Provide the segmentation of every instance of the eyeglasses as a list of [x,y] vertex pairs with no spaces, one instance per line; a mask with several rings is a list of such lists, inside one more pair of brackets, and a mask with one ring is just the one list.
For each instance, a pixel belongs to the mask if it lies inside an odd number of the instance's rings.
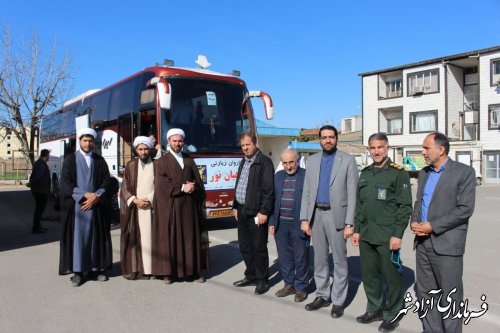
[[287,165],[294,166],[296,163],[296,161],[290,161],[288,162],[282,162],[281,161],[282,165],[286,166]]
[[400,251],[398,250],[391,250],[390,253],[391,259],[391,263],[392,263],[398,267],[398,273],[402,273],[403,270],[401,261],[400,256]]

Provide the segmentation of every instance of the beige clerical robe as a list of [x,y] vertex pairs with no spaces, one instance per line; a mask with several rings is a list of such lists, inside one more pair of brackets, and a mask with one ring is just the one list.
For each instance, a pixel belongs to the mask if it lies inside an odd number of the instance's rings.
[[[152,249],[152,205],[148,209],[137,209],[141,244],[141,249],[144,272],[144,274],[151,274],[152,257],[151,255]],[[154,197],[154,172],[153,163],[150,159],[147,163],[139,162],[137,173],[138,179],[136,192],[136,196],[132,196],[127,202],[130,207],[133,203],[133,201],[136,197],[142,199],[147,198],[152,204]]]

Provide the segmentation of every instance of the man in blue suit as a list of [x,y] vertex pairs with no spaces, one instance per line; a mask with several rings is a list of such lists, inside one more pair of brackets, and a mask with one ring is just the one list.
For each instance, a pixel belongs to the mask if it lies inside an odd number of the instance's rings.
[[282,152],[280,159],[284,169],[275,173],[274,184],[275,194],[274,211],[270,218],[269,227],[269,233],[275,237],[281,274],[286,285],[275,293],[276,297],[284,297],[295,294],[294,302],[303,302],[307,297],[306,289],[309,282],[309,237],[301,231],[300,211],[302,192],[305,174],[305,170],[299,167],[298,162],[298,156],[295,150],[287,149]]

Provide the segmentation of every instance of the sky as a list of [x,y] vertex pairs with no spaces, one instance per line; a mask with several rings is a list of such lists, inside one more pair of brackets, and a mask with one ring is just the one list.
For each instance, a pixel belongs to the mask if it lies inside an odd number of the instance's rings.
[[[274,126],[288,128],[312,128],[326,124],[338,125],[343,117],[361,114],[361,79],[359,73],[500,45],[500,0],[456,1],[440,0],[396,1],[389,0],[349,1],[319,0],[299,1],[257,0],[251,1],[217,0],[210,1],[190,0],[136,1],[94,0],[76,1],[0,0],[0,24],[8,26],[15,41],[27,40],[34,30],[38,34],[43,50],[48,52],[55,41],[60,54],[71,52],[75,82],[71,97],[91,89],[102,88],[165,59],[173,59],[178,67],[196,67],[194,61],[199,54],[206,55],[212,64],[210,70],[227,73],[238,69],[249,90],[261,90],[271,94],[275,107],[275,118],[268,122]],[[254,109],[257,119],[265,120],[261,100],[253,100]]]

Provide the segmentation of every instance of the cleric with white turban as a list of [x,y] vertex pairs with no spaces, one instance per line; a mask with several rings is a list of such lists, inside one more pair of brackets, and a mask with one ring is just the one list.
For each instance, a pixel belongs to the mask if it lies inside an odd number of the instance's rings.
[[78,139],[79,139],[83,138],[81,137],[87,135],[91,136],[95,139],[97,136],[97,134],[95,130],[91,128],[83,128],[78,131]]
[[167,136],[167,141],[171,136],[176,135],[181,135],[184,139],[185,137],[185,133],[182,129],[178,128],[173,128],[169,130],[168,129]]
[[149,149],[153,148],[153,144],[151,139],[149,137],[143,136],[140,136],[136,137],[133,143],[133,147],[136,149],[141,144],[142,144],[146,145]]

